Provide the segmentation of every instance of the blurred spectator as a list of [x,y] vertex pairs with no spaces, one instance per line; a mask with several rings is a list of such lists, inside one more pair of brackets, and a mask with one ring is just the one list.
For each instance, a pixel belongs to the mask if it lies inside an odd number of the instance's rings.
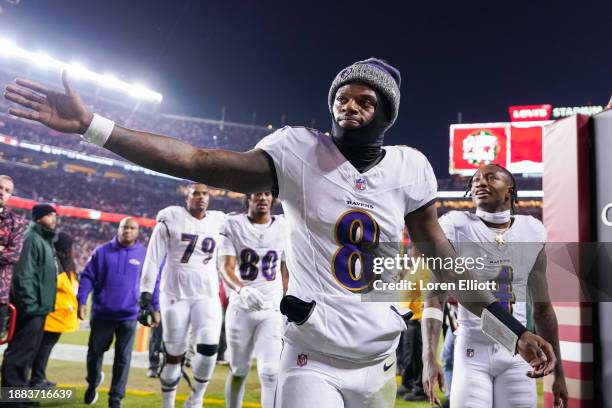
[[41,343],[46,315],[52,311],[55,301],[57,282],[57,266],[54,253],[53,242],[57,239],[55,230],[57,222],[56,211],[54,207],[47,203],[35,205],[32,210],[32,218],[34,222],[30,225],[24,237],[23,248],[18,261],[14,266],[14,274],[11,293],[11,300],[17,309],[17,320],[14,336],[4,353],[1,370],[2,374],[1,384],[4,395],[6,387],[28,387],[30,370]]
[[8,307],[10,290],[13,272],[13,266],[19,258],[22,248],[23,240],[23,236],[26,226],[26,220],[21,216],[10,210],[6,205],[14,190],[14,185],[11,177],[4,175],[0,175],[0,339],[4,340],[8,334],[9,320],[9,311]]
[[47,315],[45,322],[43,338],[37,354],[34,360],[30,382],[30,386],[36,388],[51,388],[57,384],[49,381],[46,376],[46,369],[52,349],[58,341],[62,333],[77,331],[80,326],[77,317],[77,309],[78,305],[76,297],[78,289],[78,282],[75,263],[72,255],[73,249],[73,239],[67,233],[59,232],[55,247],[59,270],[57,281],[57,290],[54,311]]
[[78,317],[84,320],[88,295],[93,290],[90,324],[91,329],[88,346],[87,365],[87,377],[88,387],[83,398],[86,404],[96,403],[98,396],[97,388],[103,379],[102,366],[103,356],[115,338],[113,373],[109,396],[109,407],[119,407],[124,396],[129,372],[133,344],[135,336],[141,273],[147,249],[138,240],[139,226],[133,218],[128,217],[122,220],[115,238],[95,250],[80,277],[80,285],[78,293]]
[[[401,385],[397,392],[403,392],[403,399],[407,401],[425,401],[427,397],[423,390],[422,377],[422,372],[423,368],[422,359],[421,321],[423,306],[422,294],[420,290],[410,291],[408,297],[402,304],[403,307],[413,312],[412,318],[407,323],[407,329],[402,334],[400,340],[402,344],[401,381]],[[410,271],[412,281],[429,281],[430,271],[419,264],[419,267],[412,266],[413,270]],[[419,255],[415,246],[412,246],[409,252],[411,259],[417,259]]]

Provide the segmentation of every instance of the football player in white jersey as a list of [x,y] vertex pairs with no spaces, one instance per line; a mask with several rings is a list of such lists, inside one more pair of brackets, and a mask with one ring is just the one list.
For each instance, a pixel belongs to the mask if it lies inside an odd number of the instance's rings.
[[[439,225],[435,205],[437,183],[432,169],[424,155],[409,147],[383,146],[385,132],[392,126],[398,116],[400,96],[400,72],[383,60],[371,58],[353,64],[339,72],[332,83],[328,97],[333,129],[331,136],[304,127],[285,127],[260,141],[255,149],[242,153],[223,150],[197,149],[186,143],[169,137],[128,129],[87,110],[63,74],[64,92],[58,92],[38,83],[21,79],[8,87],[4,97],[28,109],[9,108],[10,114],[40,122],[58,131],[82,134],[85,139],[147,168],[239,192],[271,191],[281,199],[290,231],[287,261],[291,275],[288,291],[281,304],[281,311],[288,319],[281,358],[276,398],[276,407],[391,407],[395,399],[395,349],[401,332],[406,326],[402,317],[386,302],[361,302],[361,292],[370,288],[376,277],[372,270],[371,250],[379,243],[401,242],[402,223],[427,257],[455,257],[454,252]],[[486,330],[507,348],[517,351],[532,367],[534,375],[543,376],[553,370],[556,358],[549,343],[529,331],[508,313],[489,291],[482,291],[472,295],[467,306],[474,314],[488,316]],[[436,271],[441,280],[454,283],[473,275],[470,270],[460,275],[451,270]],[[460,302],[466,298],[462,291],[455,295]]]
[[[492,281],[496,283],[494,294],[502,304],[524,325],[527,321],[527,294],[533,301],[533,316],[537,332],[553,346],[556,355],[560,355],[556,316],[549,299],[546,275],[546,256],[544,250],[546,232],[541,222],[532,216],[510,215],[517,196],[516,183],[511,173],[501,166],[492,164],[480,167],[468,182],[468,190],[476,207],[476,212],[451,211],[440,218],[440,225],[459,256],[472,258],[483,257],[485,265],[477,274],[480,281]],[[454,374],[451,389],[450,406],[483,407],[537,407],[536,380],[525,376],[530,367],[525,361],[502,348],[482,333],[480,318],[459,305],[458,321],[460,326],[455,332]],[[438,402],[433,392],[436,383],[443,384],[442,369],[438,362],[436,354],[442,322],[440,317],[442,305],[436,297],[427,301],[423,319],[424,369],[423,379],[428,393],[434,402]],[[555,367],[553,389],[555,407],[567,406],[567,390],[560,358]]]
[[288,281],[288,274],[284,254],[287,243],[287,231],[284,216],[274,216],[270,213],[273,201],[272,193],[268,191],[246,195],[248,213],[229,216],[222,229],[218,256],[222,266],[224,280],[231,289],[229,304],[225,319],[226,339],[230,357],[230,367],[225,387],[226,407],[231,408],[241,408],[245,381],[250,368],[252,356],[255,356],[261,385],[261,399],[262,407],[269,408],[273,406],[282,343],[281,339],[282,317],[279,311],[279,305]]
[[162,261],[166,259],[161,275],[160,292],[160,308],[163,325],[163,338],[165,354],[165,362],[159,375],[162,389],[163,407],[174,407],[177,384],[181,376],[181,367],[188,345],[190,324],[195,339],[196,351],[191,363],[194,380],[192,393],[186,403],[185,407],[201,407],[204,394],[215,367],[218,343],[222,322],[222,314],[218,291],[217,250],[220,237],[219,233],[225,218],[225,213],[208,210],[209,194],[207,186],[203,184],[192,184],[187,188],[186,206],[170,206],[160,211],[150,240],[144,265],[141,283],[141,310],[146,312],[151,310],[151,295]]

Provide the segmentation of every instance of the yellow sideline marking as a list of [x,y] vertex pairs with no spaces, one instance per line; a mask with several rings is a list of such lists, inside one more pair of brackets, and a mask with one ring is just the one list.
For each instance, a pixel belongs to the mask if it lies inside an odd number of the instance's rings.
[[[136,396],[148,396],[157,395],[160,393],[156,392],[146,391],[134,389],[126,389],[126,394]],[[204,404],[221,405],[225,405],[225,400],[212,398],[204,398]],[[262,408],[261,404],[253,402],[243,402],[241,407],[248,408]],[[69,388],[81,388],[84,386],[78,384],[58,383],[58,387]],[[177,394],[176,401],[183,401],[187,399],[187,394]],[[110,390],[108,387],[99,387],[98,390],[106,392]]]

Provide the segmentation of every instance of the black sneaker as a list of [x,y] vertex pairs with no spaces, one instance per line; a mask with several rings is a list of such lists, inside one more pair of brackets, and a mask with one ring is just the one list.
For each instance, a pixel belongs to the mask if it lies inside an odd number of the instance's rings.
[[411,393],[413,389],[412,387],[406,387],[402,384],[401,383],[397,389],[397,395],[400,396],[402,396]]
[[96,403],[98,399],[99,395],[96,388],[88,387],[84,395],[84,403],[87,405],[92,405]]
[[98,378],[97,384],[93,387],[90,385],[87,389],[84,395],[84,403],[88,405],[93,405],[98,399],[99,395],[97,391],[98,386],[101,384],[105,377],[104,372],[100,372],[100,374]]
[[109,408],[121,408],[122,406],[121,401],[119,400],[109,400]]
[[46,379],[42,380],[42,381],[34,383],[30,383],[30,388],[41,389],[47,389],[54,388],[57,384]]
[[415,392],[415,390],[411,391],[413,392],[404,395],[403,399],[406,401],[425,401],[428,399],[426,394],[422,392]]

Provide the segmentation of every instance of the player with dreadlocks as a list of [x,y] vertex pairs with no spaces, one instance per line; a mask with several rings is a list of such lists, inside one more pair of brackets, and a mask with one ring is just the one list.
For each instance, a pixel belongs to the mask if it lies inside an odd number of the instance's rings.
[[[468,181],[466,196],[471,196],[476,208],[476,212],[451,211],[440,218],[440,224],[459,257],[483,257],[485,266],[478,273],[479,280],[496,282],[496,289],[493,293],[503,305],[518,320],[525,324],[527,320],[527,296],[533,301],[536,332],[553,345],[556,355],[560,355],[556,316],[549,299],[546,275],[546,258],[544,250],[546,232],[542,223],[533,217],[514,214],[514,204],[518,202],[518,192],[515,178],[505,167],[495,164],[481,166]],[[482,320],[460,304],[458,317],[459,327],[455,333],[454,371],[461,374],[453,377],[449,406],[508,407],[537,407],[536,380],[523,375],[529,368],[523,360],[500,348],[480,330]],[[437,360],[436,353],[442,321],[442,304],[439,299],[433,298],[426,301],[422,324],[424,359],[423,383],[427,394],[437,403],[433,391],[437,382],[442,389],[444,380],[443,371]],[[567,406],[567,391],[560,358],[554,370],[555,379],[552,388],[556,407]]]

